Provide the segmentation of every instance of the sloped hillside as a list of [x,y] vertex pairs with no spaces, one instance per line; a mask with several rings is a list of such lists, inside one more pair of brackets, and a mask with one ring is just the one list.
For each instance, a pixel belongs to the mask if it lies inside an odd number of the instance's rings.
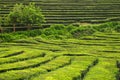
[[30,2],[34,2],[36,5],[41,7],[42,11],[46,18],[46,21],[48,22],[44,23],[48,25],[53,24],[68,24],[84,22],[84,23],[88,22],[86,23],[99,23],[111,21],[119,21],[120,15],[120,1],[118,0],[1,0],[0,3],[0,16],[2,16],[8,14],[11,9],[12,8],[14,4],[18,3],[22,3],[27,4]]

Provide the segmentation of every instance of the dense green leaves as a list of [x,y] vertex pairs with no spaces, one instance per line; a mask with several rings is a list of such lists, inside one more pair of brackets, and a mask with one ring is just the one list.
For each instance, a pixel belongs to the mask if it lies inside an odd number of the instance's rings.
[[120,32],[120,28],[119,23],[104,23],[106,24],[96,25],[98,26],[94,25],[96,26],[92,25],[86,26],[81,26],[77,27],[72,25],[64,26],[66,25],[58,24],[52,25],[48,28],[42,29],[42,30],[40,29],[28,31],[23,31],[9,34],[5,33],[7,34],[2,34],[0,35],[1,39],[1,41],[6,41],[4,42],[9,41],[10,41],[18,39],[30,37],[41,36],[42,38],[49,39],[62,39],[75,38],[79,39],[83,37],[84,36],[88,36],[94,34],[96,32],[107,32],[105,33],[112,32]]
[[27,25],[29,29],[33,24],[39,24],[39,25],[44,22],[45,22],[45,19],[41,12],[41,10],[38,6],[37,8],[33,3],[28,4],[30,5],[16,4],[13,8],[13,9],[8,15],[6,19],[8,23],[14,25],[15,28],[15,25]]
[[79,27],[75,29],[72,30],[71,33],[73,36],[73,37],[78,38],[82,36],[90,35],[94,33],[95,32],[95,28],[94,30],[91,26],[86,26],[88,27]]
[[2,18],[0,16],[0,32],[2,32],[2,26],[1,28],[2,22]]
[[7,34],[9,33],[0,34],[0,42],[7,42],[12,41],[18,39],[24,38],[33,37],[40,35],[41,35],[41,30],[39,29],[37,30],[28,31],[24,31],[13,33],[11,33]]
[[7,18],[8,22],[11,22],[9,23],[15,24],[22,23],[22,15],[23,17],[22,11],[24,7],[24,5],[20,4],[16,4],[13,8],[13,10],[9,13]]
[[0,16],[0,28],[2,24],[2,18]]
[[40,23],[45,22],[44,16],[42,15],[41,10],[39,7],[34,7],[36,6],[32,3],[31,2],[28,6],[24,6],[23,10],[22,11],[23,16],[22,20],[23,22],[21,23],[26,24],[42,24]]
[[117,31],[117,26],[120,25],[120,23],[118,22],[109,22],[107,23],[102,24],[99,26],[94,26],[95,29],[101,32],[114,32],[114,30]]
[[120,25],[116,25],[118,26],[115,26],[115,30],[118,32],[120,32]]

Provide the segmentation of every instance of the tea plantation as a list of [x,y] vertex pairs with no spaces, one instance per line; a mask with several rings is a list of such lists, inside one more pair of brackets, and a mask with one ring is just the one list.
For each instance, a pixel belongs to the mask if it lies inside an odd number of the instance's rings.
[[65,1],[57,0],[1,0],[0,3],[0,16],[2,16],[9,13],[9,12],[12,8],[15,5],[13,4],[19,3],[28,4],[29,2],[33,2],[42,9],[42,11],[46,18],[46,23],[43,23],[43,25],[60,24],[70,24],[74,23],[73,24],[82,22],[87,23],[100,23],[112,21],[120,21],[120,1],[118,0],[63,0]]
[[53,25],[49,28],[39,30],[40,33],[36,33],[38,30],[25,31],[21,32],[9,33],[0,34],[0,42],[1,40],[0,49],[0,79],[3,80],[120,80],[120,70],[119,72],[120,66],[120,32],[120,28],[118,27],[120,23],[107,23],[99,25],[80,26],[78,27],[70,25],[69,26],[59,25]]
[[[3,17],[3,23],[4,21],[5,15],[9,14],[13,7],[17,3],[22,3],[26,5],[30,2],[34,2],[36,6],[40,6],[45,17],[46,21],[42,26],[51,26],[45,28],[32,30],[12,32],[8,33],[4,32],[2,34],[2,29],[0,25],[1,30],[0,37],[0,80],[120,80],[120,0],[0,0],[0,17]],[[99,22],[101,24],[95,24]]]

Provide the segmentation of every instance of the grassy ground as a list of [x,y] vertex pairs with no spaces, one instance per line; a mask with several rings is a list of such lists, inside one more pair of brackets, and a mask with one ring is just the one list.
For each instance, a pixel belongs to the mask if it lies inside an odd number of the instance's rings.
[[119,73],[120,65],[119,67],[120,57],[120,33],[115,32],[113,33],[100,33],[97,32],[93,34],[88,36],[84,36],[79,39],[72,39],[52,40],[40,39],[39,36],[32,38],[21,39],[10,42],[2,43],[0,45],[0,79],[3,80],[119,80],[120,71]]

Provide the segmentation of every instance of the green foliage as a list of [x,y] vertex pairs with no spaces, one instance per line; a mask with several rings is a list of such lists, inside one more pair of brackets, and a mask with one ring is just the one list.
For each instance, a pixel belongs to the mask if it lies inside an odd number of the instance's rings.
[[23,14],[24,16],[22,9],[23,11],[24,5],[22,4],[18,4],[14,5],[14,6],[12,10],[8,15],[6,19],[7,20],[9,24],[22,24],[22,20]]
[[120,32],[120,24],[116,26],[115,25],[115,29],[114,27],[115,31]]
[[70,38],[74,37],[72,38],[81,38],[82,36],[86,36],[91,35],[96,32],[106,32],[106,33],[119,31],[119,23],[117,22],[112,22],[110,23],[105,23],[100,25],[94,26],[90,25],[92,26],[81,26],[77,27],[72,25],[65,26],[60,24],[56,25],[51,25],[50,28],[48,28],[44,29],[42,35],[45,35],[42,37],[48,37],[46,38],[50,39],[48,38],[53,39],[51,38],[55,39],[59,39]]
[[45,19],[41,12],[41,9],[40,8],[35,6],[35,4],[31,3],[29,5],[17,4],[13,7],[13,9],[8,15],[6,21],[7,19],[8,23],[11,23],[16,25],[17,24],[21,24],[22,26],[22,24],[31,26],[33,24],[40,24],[46,21],[45,20]]
[[[114,32],[116,33],[109,33],[95,32],[94,35],[84,36],[83,35],[82,39],[74,38],[75,39],[68,38],[60,40],[50,40],[53,38],[46,40],[44,38],[48,36],[42,33],[44,32],[42,30],[41,34],[45,36],[43,37],[39,36],[32,38],[16,40],[13,42],[0,44],[0,74],[0,79],[5,80],[84,80],[116,80],[117,75],[119,79],[119,68],[116,64],[116,60],[120,60],[120,48],[119,44],[120,40],[120,33]],[[65,26],[64,29],[63,28],[59,29],[53,26],[52,29],[58,30],[64,30],[68,31],[68,33],[72,32],[73,29],[78,29],[78,28],[82,29],[84,27],[75,27],[75,25],[72,29],[72,25],[68,25],[70,26]],[[26,34],[23,32],[16,32],[11,34],[13,38],[16,34],[18,36],[23,33]],[[58,37],[59,36],[63,36],[63,34],[57,34]],[[47,35],[55,37],[56,35],[49,34],[51,35]],[[87,38],[88,39],[83,39],[83,37]],[[64,32],[65,36],[67,35]],[[87,28],[89,27],[83,26]],[[23,53],[18,53],[21,52]]]
[[110,60],[104,59],[103,60],[99,60],[101,61],[97,64],[99,65],[97,65],[90,70],[86,76],[84,80],[104,80],[102,79],[107,80],[116,80],[116,75],[117,71],[118,71],[114,60],[108,59]]
[[51,25],[51,28],[54,30],[62,30],[66,27],[62,24],[53,24],[55,25]]
[[31,3],[29,5],[25,6],[24,7],[22,11],[23,16],[22,19],[22,23],[25,24],[40,24],[41,26],[41,23],[45,22],[45,19],[41,12],[41,9],[40,8],[35,6],[35,4]]
[[0,34],[0,42],[7,42],[12,41],[18,39],[26,38],[30,37],[34,37],[40,35],[42,34],[40,33],[42,33],[40,29],[36,30],[33,30],[29,31],[31,30],[27,31],[23,31],[19,32],[21,31],[13,33],[8,33]]
[[0,28],[2,24],[2,18],[0,16]]
[[43,33],[48,36],[49,35],[55,34],[54,35],[56,34],[60,35],[65,34],[61,31],[64,31],[65,26],[61,24],[60,25],[58,24],[54,25],[51,25],[50,28],[44,29]]
[[7,34],[1,34],[0,37],[0,42],[8,42],[13,40],[13,36],[9,34],[5,33]]
[[72,34],[74,38],[78,38],[82,36],[85,36],[93,34],[95,32],[95,28],[94,30],[91,26],[85,26],[87,27],[80,26],[82,27],[79,27],[75,29],[72,30],[71,33]]
[[66,26],[61,24],[56,24],[52,25],[48,28],[42,29],[41,31],[41,29],[25,31],[17,32],[8,34],[6,33],[7,34],[2,34],[0,35],[1,37],[1,41],[6,41],[4,42],[9,41],[10,41],[18,39],[30,37],[41,36],[42,38],[49,39],[64,39],[75,38],[79,39],[84,36],[88,36],[94,34],[96,32],[104,32],[108,33],[113,32],[120,32],[120,28],[119,23],[104,23],[106,24],[91,26],[93,25],[89,26],[80,26],[78,27],[71,25]]
[[43,34],[49,39],[53,39],[51,38],[56,39],[62,39],[66,37],[66,39],[69,35],[70,37],[70,34],[66,29],[65,27],[67,27],[61,24],[54,24],[56,25],[51,25],[50,28],[47,28],[43,30]]
[[109,23],[105,23],[98,26],[94,26],[95,29],[101,32],[110,32],[117,31],[117,29],[115,29],[118,24],[119,26],[119,23],[117,22],[107,22]]
[[20,31],[15,33],[11,33],[15,35],[20,35],[21,34],[26,36],[27,37],[34,37],[40,35],[41,35],[42,31],[39,29],[35,30],[31,30],[27,31]]
[[69,32],[76,28],[76,27],[77,26],[69,25],[65,27],[68,32]]
[[0,17],[0,32],[2,32],[2,25],[1,27],[2,23],[2,17]]
[[[76,79],[80,80],[79,79],[81,80],[82,76],[82,72],[86,70],[87,68],[87,66],[91,65],[95,58],[91,57],[90,56],[88,61],[87,58],[89,57],[84,57],[86,56],[82,57],[74,57],[74,59],[72,63],[68,66],[58,69],[49,73],[39,75],[32,78],[32,80],[39,80],[37,79],[44,80],[49,80],[50,79],[55,80],[53,79],[58,80],[78,80]],[[64,57],[62,60],[65,61]]]

